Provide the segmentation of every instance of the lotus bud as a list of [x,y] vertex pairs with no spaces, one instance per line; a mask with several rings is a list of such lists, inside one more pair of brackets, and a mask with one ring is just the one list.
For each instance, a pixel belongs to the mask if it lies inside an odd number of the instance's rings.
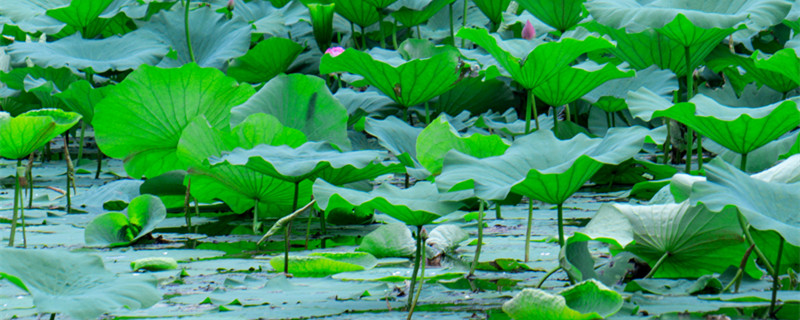
[[535,28],[534,27],[529,20],[528,20],[522,30],[522,38],[529,40],[535,38],[536,34]]
[[328,48],[325,52],[325,54],[329,54],[333,57],[335,57],[339,55],[345,51],[345,49],[337,46],[338,47],[334,47]]
[[428,234],[427,230],[423,227],[422,229],[421,227],[420,235],[419,235],[422,239],[426,239],[428,238]]
[[232,12],[234,9],[234,0],[228,0],[226,7],[228,10],[228,11]]

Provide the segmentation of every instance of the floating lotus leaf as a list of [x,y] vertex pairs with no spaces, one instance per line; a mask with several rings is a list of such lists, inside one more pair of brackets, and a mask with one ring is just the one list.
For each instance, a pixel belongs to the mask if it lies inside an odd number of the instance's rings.
[[54,138],[74,126],[81,118],[80,114],[54,109],[40,109],[21,114],[16,117],[12,117],[6,112],[0,112],[0,156],[10,159],[20,159],[27,156],[35,150],[40,148]]
[[[373,268],[377,263],[377,259],[369,253],[363,252],[319,252],[313,253],[308,256],[289,256],[289,266],[294,276],[305,277],[325,277],[334,274],[345,272],[359,271]],[[285,263],[284,257],[276,257],[269,260],[274,269],[279,270],[283,270]]]
[[[741,229],[738,222],[736,210],[729,208],[718,213],[709,210],[701,205],[692,207],[688,201],[677,204],[647,205],[609,204],[603,205],[589,224],[570,238],[569,243],[592,239],[610,243],[612,252],[628,251],[643,259],[652,267],[664,256],[666,256],[653,277],[669,278],[698,277],[706,274],[723,272],[730,266],[738,266],[741,261],[743,253],[748,247],[741,234]],[[757,279],[762,275],[751,258],[745,271]]]
[[375,190],[368,192],[359,191],[347,188],[337,187],[319,178],[314,184],[313,188],[314,196],[320,209],[364,207],[377,210],[384,213],[409,225],[420,226],[428,224],[442,216],[456,211],[463,206],[462,201],[474,196],[471,191],[464,191],[439,193],[436,186],[429,182],[419,182],[407,189],[400,189],[389,184],[383,184]]
[[615,291],[608,288],[601,283],[593,280],[588,280],[567,288],[555,295],[538,289],[525,289],[510,300],[503,304],[502,310],[513,319],[543,319],[562,320],[585,319],[601,319],[613,315],[623,307],[623,297]]
[[130,74],[119,84],[114,87],[111,94],[96,105],[93,123],[99,148],[107,155],[116,158],[124,159],[126,172],[133,177],[154,177],[168,171],[186,168],[176,155],[176,149],[184,128],[199,115],[203,115],[214,128],[221,129],[228,128],[231,108],[244,102],[253,94],[253,89],[248,85],[240,86],[234,79],[227,77],[218,70],[199,67],[194,63],[179,68],[163,69],[144,65]]
[[448,122],[444,116],[440,116],[425,128],[418,136],[416,141],[416,152],[419,162],[430,172],[435,176],[441,172],[445,155],[448,151],[453,150],[478,158],[483,158],[502,155],[509,146],[499,136],[493,135],[471,134],[462,137]]
[[84,236],[87,245],[94,246],[125,246],[130,244],[153,231],[157,226],[161,222],[166,218],[166,208],[162,202],[157,196],[147,194],[136,197],[132,200],[128,206],[126,214],[116,212],[106,213],[98,216],[89,223],[86,227]]
[[124,307],[130,310],[148,308],[161,300],[161,293],[157,288],[157,281],[152,277],[145,275],[117,275],[105,269],[102,259],[98,256],[74,253],[61,250],[0,249],[0,275],[31,294],[37,310],[41,313],[64,313],[75,319],[96,319],[104,313],[115,311]]

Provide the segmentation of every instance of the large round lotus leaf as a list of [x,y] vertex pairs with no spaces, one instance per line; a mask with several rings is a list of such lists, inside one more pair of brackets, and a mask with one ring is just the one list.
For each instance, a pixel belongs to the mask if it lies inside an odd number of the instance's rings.
[[351,48],[335,57],[331,55],[324,55],[320,63],[320,73],[324,74],[340,72],[348,72],[360,75],[371,85],[375,87],[398,103],[406,107],[410,107],[430,100],[454,87],[460,78],[460,72],[458,60],[458,52],[454,50],[444,50],[440,53],[425,59],[415,59],[404,63],[396,67],[382,61],[376,60],[369,54]]
[[127,208],[127,215],[115,212],[108,213],[98,216],[89,223],[86,227],[84,236],[87,245],[114,246],[125,246],[148,234],[156,228],[158,224],[166,218],[166,208],[162,202],[157,196],[147,194],[133,198]]
[[[373,268],[377,263],[377,259],[369,253],[363,252],[348,253],[342,252],[319,252],[313,253],[308,256],[289,256],[289,266],[294,276],[307,277],[325,277],[334,274],[345,272],[359,271]],[[271,266],[276,270],[283,270],[286,262],[283,256],[270,259]]]
[[480,159],[454,151],[449,152],[445,157],[442,173],[436,180],[438,187],[444,190],[449,190],[457,184],[470,180],[474,181],[475,192],[478,197],[485,200],[505,199],[512,192],[550,203],[561,204],[581,187],[604,164],[618,164],[632,157],[639,152],[649,131],[643,127],[611,128],[604,138],[591,138],[580,134],[569,140],[558,140],[551,130],[541,130],[517,139],[503,155]]
[[274,146],[264,144],[256,146],[250,149],[237,148],[229,152],[223,152],[221,156],[215,156],[208,158],[212,166],[226,165],[243,166],[249,169],[286,181],[297,182],[318,177],[329,178],[330,182],[338,185],[373,178],[386,173],[398,171],[397,165],[384,165],[381,161],[388,155],[384,152],[375,150],[366,150],[346,152],[341,152],[333,148],[330,144],[323,142],[308,142],[296,148],[284,145]]
[[343,17],[361,27],[367,27],[379,21],[380,19],[380,15],[377,8],[365,0],[334,0],[335,8],[335,12]]
[[583,4],[586,0],[547,1],[529,0],[520,0],[518,3],[537,18],[548,25],[562,32],[571,28],[585,18],[585,10]]
[[246,103],[231,109],[231,125],[237,125],[250,115],[257,113],[265,113],[274,116],[285,126],[302,131],[311,141],[327,141],[344,150],[350,149],[350,141],[347,135],[347,121],[348,117],[346,108],[331,94],[324,81],[319,77],[300,74],[278,75],[268,82],[254,95]]
[[[722,273],[730,266],[738,266],[748,246],[742,236],[735,209],[730,208],[718,213],[709,210],[701,205],[692,207],[688,201],[677,204],[647,205],[609,204],[603,205],[589,224],[575,235],[568,242],[592,240],[598,240],[612,244],[612,252],[628,251],[643,259],[652,267],[664,255],[669,253],[653,277],[667,278],[699,277],[706,274]],[[758,278],[762,275],[751,258],[746,270],[753,277]]]
[[369,209],[374,209],[384,213],[409,225],[419,226],[427,224],[444,215],[454,212],[463,206],[462,201],[473,196],[472,191],[464,191],[439,193],[435,185],[429,182],[419,182],[407,189],[400,189],[388,184],[383,184],[373,191],[365,192],[342,187],[337,187],[319,178],[314,184],[313,188],[314,196],[320,209],[325,210],[329,208],[349,208],[364,206]]
[[[630,78],[622,78],[608,81],[582,96],[583,99],[608,112],[617,112],[628,108],[626,100],[628,92],[644,87],[649,89],[662,97],[666,97],[671,96],[673,91],[678,90],[678,83],[674,73],[668,70],[662,70],[655,66],[651,66],[645,69],[637,71],[634,77]],[[602,103],[602,99],[613,103]]]
[[81,118],[79,114],[72,112],[67,112],[56,109],[40,109],[21,114],[16,117],[11,117],[9,113],[5,112],[0,112],[0,156],[10,159],[19,159],[27,156],[32,152],[47,143],[52,139],[74,126]]
[[[218,199],[223,201],[236,213],[242,213],[258,205],[258,214],[262,217],[281,217],[291,211],[294,197],[294,184],[264,174],[245,167],[226,164],[211,167],[206,158],[220,155],[224,152],[240,147],[252,147],[260,144],[298,146],[305,142],[305,136],[297,130],[285,127],[275,118],[266,114],[254,114],[237,126],[233,128],[231,132],[215,129],[202,117],[196,118],[184,131],[177,148],[177,156],[189,165],[189,178],[191,182],[190,193],[200,201],[209,202]],[[307,202],[311,193],[311,182],[304,182],[299,185],[298,204]]]
[[[798,68],[798,60],[794,49],[788,48],[779,51],[772,55],[766,55],[758,51],[748,56],[732,53],[727,48],[719,47],[710,54],[706,65],[716,72],[722,72],[729,78],[731,86],[736,89],[737,95],[741,95],[743,99],[754,98],[754,94],[744,94],[738,92],[743,90],[754,80],[759,85],[765,85],[781,93],[788,92],[800,86],[800,77],[792,69]],[[741,69],[745,71],[743,75]]]
[[390,116],[382,120],[371,118],[366,118],[365,125],[366,132],[378,139],[380,144],[395,156],[404,164],[409,167],[420,167],[417,158],[416,141],[424,128],[415,127],[393,116]]
[[136,30],[121,37],[117,36],[101,39],[83,39],[80,34],[77,34],[51,42],[44,43],[34,42],[17,42],[9,46],[9,53],[15,63],[24,63],[28,59],[37,65],[45,67],[68,67],[79,70],[90,68],[95,72],[101,73],[109,70],[117,71],[133,69],[143,64],[154,65],[160,61],[169,50],[168,46],[160,42],[152,32]]
[[265,82],[271,79],[275,76],[286,71],[292,63],[303,50],[302,46],[289,39],[277,37],[273,37],[259,42],[243,56],[236,59],[231,63],[227,70],[228,75],[240,81],[256,83]]
[[587,61],[576,65],[565,68],[533,90],[535,97],[552,106],[561,106],[575,101],[587,93],[610,80],[631,77],[634,75],[634,71],[623,71],[619,69],[614,65],[609,63],[600,65],[591,61]]
[[613,48],[613,44],[603,38],[589,37],[581,40],[570,38],[566,38],[556,42],[542,43],[538,45],[524,57],[517,57],[500,46],[497,39],[489,34],[486,29],[461,28],[456,36],[467,39],[488,51],[514,80],[518,82],[526,89],[534,89],[569,66],[578,57],[588,52]]
[[357,249],[359,251],[367,252],[378,258],[391,257],[400,257],[404,258],[413,256],[416,250],[416,243],[408,226],[402,223],[389,223],[391,224],[382,225],[365,236]]
[[601,283],[594,280],[590,280],[576,284],[556,294],[551,294],[538,289],[525,289],[503,305],[502,310],[513,319],[543,319],[558,320],[601,319],[612,315],[621,309],[623,302],[622,296],[615,291],[608,288]]
[[99,148],[106,154],[114,158],[124,159],[126,172],[133,177],[154,177],[171,170],[185,169],[184,165],[175,154],[178,143],[184,128],[196,117],[202,115],[217,129],[228,128],[231,108],[244,102],[252,95],[254,90],[248,85],[239,85],[234,79],[227,77],[220,71],[208,68],[201,68],[194,63],[179,68],[163,69],[144,65],[130,74],[112,90],[111,94],[96,105],[93,123]]
[[[252,25],[238,16],[229,20],[209,7],[201,7],[190,10],[189,29],[194,57],[194,62],[203,67],[223,68],[229,60],[244,55],[250,47]],[[175,5],[169,10],[164,10],[151,17],[149,21],[139,23],[139,29],[151,32],[164,44],[175,50],[177,58],[164,58],[157,66],[169,68],[181,66],[193,62],[190,57],[186,43],[186,37],[184,21],[184,8],[180,5]]]
[[445,154],[450,150],[454,150],[479,158],[502,155],[509,146],[498,136],[492,135],[472,134],[464,137],[456,131],[448,121],[445,116],[440,116],[425,128],[419,135],[416,140],[416,152],[419,162],[430,172],[435,175],[441,172]]
[[71,253],[62,250],[0,249],[0,275],[21,288],[30,292],[33,297],[34,304],[40,313],[64,313],[75,319],[95,319],[104,313],[115,311],[124,307],[130,310],[150,307],[161,300],[161,292],[156,288],[157,282],[154,278],[146,275],[131,276],[127,275],[118,276],[106,270],[101,259],[97,256]]
[[59,93],[55,94],[65,105],[67,110],[82,114],[84,123],[92,123],[94,115],[94,107],[109,94],[113,86],[106,86],[95,88],[86,80],[80,80],[69,85],[67,89]]
[[795,246],[800,246],[800,217],[797,213],[800,209],[800,182],[790,183],[767,182],[751,177],[723,161],[715,158],[706,166],[707,181],[693,183],[690,200],[694,203],[702,203],[712,211],[720,211],[735,207],[744,215],[753,228],[760,230],[771,230],[777,232],[789,243]]
[[510,0],[476,0],[478,1],[473,1],[483,14],[491,20],[495,25],[499,25],[503,20],[503,13],[508,7],[510,3]]
[[669,117],[685,124],[705,136],[733,151],[741,154],[748,153],[774,140],[797,127],[800,123],[800,111],[794,101],[784,101],[774,104],[757,108],[730,107],[724,106],[700,93],[687,103],[679,103],[667,109],[654,111],[653,116]]

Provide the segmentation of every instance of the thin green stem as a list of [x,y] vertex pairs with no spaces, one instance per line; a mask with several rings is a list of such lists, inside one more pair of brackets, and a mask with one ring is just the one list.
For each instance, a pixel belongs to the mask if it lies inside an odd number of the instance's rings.
[[64,136],[64,158],[67,165],[66,180],[66,213],[69,214],[71,213],[71,190],[70,188],[72,185],[74,174],[74,169],[70,157],[69,148],[68,150],[69,142],[69,133],[65,131]]
[[380,41],[380,45],[382,49],[386,49],[385,37],[384,28],[382,23],[385,16],[383,14],[383,10],[380,8],[378,9],[379,13],[379,18],[378,25],[379,23]]
[[772,272],[773,283],[771,299],[769,310],[769,316],[775,318],[777,310],[775,308],[777,301],[777,295],[778,289],[780,285],[780,278],[779,278],[782,253],[784,246],[784,237],[779,235],[780,239],[778,250],[777,260],[775,265],[775,269],[773,273]]
[[525,251],[524,262],[528,262],[530,257],[529,258],[530,250],[530,242],[532,227],[533,204],[533,199],[529,198],[528,205],[528,212],[526,232],[525,245]]
[[[284,262],[285,260],[284,269],[284,273],[289,275],[289,253],[291,246],[291,240],[290,238],[292,221],[290,220],[287,224],[284,231],[285,231],[284,235],[285,243]],[[295,212],[297,209],[298,200],[299,196],[299,187],[300,181],[296,181],[294,187],[294,192],[292,208],[292,212]]]
[[730,287],[735,283],[735,288],[734,293],[738,292],[739,286],[749,257],[753,251],[754,245],[749,246],[744,255],[737,270],[737,272],[734,277],[726,286],[721,292],[725,292],[730,289]]
[[763,253],[758,247],[755,243],[754,239],[749,231],[750,225],[747,221],[745,217],[740,213],[738,215],[738,219],[740,226],[742,229],[748,244],[754,247],[754,250],[759,260],[763,263],[769,274],[773,274],[774,270],[770,262]]
[[559,132],[559,125],[558,112],[557,108],[553,107],[551,107],[553,120],[554,122],[554,128],[555,132]]
[[353,41],[354,47],[356,47],[356,49],[359,49],[358,42],[356,39],[355,34],[355,30],[354,23],[352,22],[350,23],[351,31],[351,37]]
[[563,268],[560,266],[558,266],[548,272],[542,279],[541,278],[538,284],[537,282],[536,288],[541,288],[545,281],[553,274]]
[[747,172],[746,167],[747,163],[747,159],[748,153],[746,152],[741,155],[740,171]]
[[420,268],[421,255],[422,249],[422,239],[421,234],[423,226],[419,225],[417,229],[416,250],[414,264],[414,269],[413,269],[411,282],[408,295],[407,307],[409,311],[412,310],[413,299],[412,298],[416,284],[417,278],[417,274]]
[[85,139],[85,134],[86,124],[84,120],[81,120],[80,139],[79,147],[78,151],[77,160],[76,160],[74,165],[79,166],[83,156],[84,143]]
[[450,36],[452,43],[453,46],[455,46],[454,26],[454,22],[453,11],[454,4],[452,1],[449,5],[449,18],[450,32]]
[[393,47],[396,51],[398,47],[397,37],[397,33],[398,25],[397,20],[394,20],[393,25],[393,33],[392,35]]
[[564,235],[563,218],[563,203],[559,203],[561,204],[557,204],[557,213],[558,233],[558,237],[559,235],[558,242],[560,247],[563,247],[565,243]]
[[[463,14],[462,19],[462,28],[466,28],[467,22],[468,4],[469,0],[464,0]],[[466,44],[465,39],[462,38],[461,43],[461,47],[464,48],[465,48]]]
[[496,204],[495,202],[495,219],[500,220],[502,220],[501,205],[498,201]]
[[18,195],[20,187],[19,180],[20,177],[19,172],[19,166],[21,165],[21,161],[18,160],[15,176],[15,190],[13,208],[12,220],[12,224],[10,233],[8,246],[13,248],[14,244],[17,224],[17,220],[19,219],[19,199]]
[[422,35],[419,23],[417,26],[416,24],[417,33],[417,37],[418,39],[422,39]]
[[[190,205],[191,193],[190,195],[191,185],[191,176],[187,178],[187,186],[184,200],[185,220],[187,227],[187,232],[191,233],[191,229],[192,225],[191,222]],[[257,214],[255,209],[254,211],[254,216],[253,227],[254,235],[256,232],[256,220]]]
[[189,9],[191,0],[186,0],[186,4],[184,8],[184,24],[185,34],[189,56],[191,62],[197,62],[194,55],[192,46],[191,39],[189,24]]
[[668,119],[664,119],[667,130],[667,136],[663,144],[664,164],[667,164],[669,160],[669,150],[671,137],[670,128],[670,123]]
[[[691,56],[689,47],[685,47],[685,51],[686,77],[686,90],[687,94],[686,99],[687,102],[691,100],[693,96],[694,92],[693,75],[694,68],[691,64]],[[689,128],[687,131],[686,164],[685,172],[688,174],[690,173],[692,160],[693,136],[693,130]]]
[[611,113],[607,111],[606,112],[606,118],[607,126],[608,128],[612,128],[611,117]]
[[479,200],[479,206],[478,229],[478,241],[475,253],[468,277],[469,279],[473,276],[479,262],[480,255],[482,247],[483,237],[483,224],[484,206],[485,202],[483,200]]
[[687,128],[686,139],[686,147],[685,172],[686,174],[690,174],[691,170],[692,159],[693,147],[693,139],[694,133],[692,129],[691,128]]
[[667,257],[671,255],[669,251],[665,252],[651,269],[650,272],[642,279],[648,279],[652,277],[661,266],[663,264]]
[[98,148],[97,155],[97,166],[96,170],[95,179],[99,179],[99,177],[101,173],[102,167],[102,163],[103,155],[102,151]]
[[32,169],[34,158],[34,153],[30,153],[28,163],[26,166],[25,176],[27,180],[28,184],[28,209],[32,209],[32,205],[34,193],[34,187],[33,180]]
[[56,316],[56,313],[51,313],[50,316],[50,320],[55,320]]
[[424,104],[425,108],[425,114],[426,124],[430,124],[431,123],[430,118],[429,102],[426,101]]
[[366,40],[366,36],[365,31],[363,26],[360,26],[361,34],[362,46],[362,50],[366,50],[367,49]]
[[526,112],[525,116],[526,122],[525,130],[525,134],[531,133],[530,126],[531,117],[533,117],[537,131],[539,128],[538,113],[534,94],[532,90],[527,90],[528,95]]
[[305,237],[304,250],[308,250],[308,248],[310,236],[311,220],[312,222],[313,215],[310,211],[309,214],[307,222],[306,234]]
[[702,170],[703,168],[703,156],[702,149],[703,151],[702,142],[702,137],[698,131],[696,140],[697,142],[697,146],[696,153],[698,160],[698,170]]
[[[424,285],[425,272],[426,262],[425,250],[422,250],[421,253],[420,274],[419,279],[419,285],[417,289],[416,295],[414,297],[408,313],[407,320],[411,320],[416,305],[421,294],[422,288]],[[418,236],[423,245],[426,239],[419,233]],[[415,293],[411,290],[410,295]]]

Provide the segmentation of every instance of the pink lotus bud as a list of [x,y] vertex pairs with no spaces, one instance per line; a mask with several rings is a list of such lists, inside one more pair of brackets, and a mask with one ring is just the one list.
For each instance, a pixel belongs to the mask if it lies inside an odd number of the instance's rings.
[[345,51],[345,49],[341,47],[330,47],[332,48],[328,48],[325,52],[325,54],[329,54],[333,57],[335,57],[339,55]]
[[229,11],[233,11],[234,9],[234,0],[228,0],[226,7]]
[[529,20],[528,20],[522,30],[522,38],[529,40],[535,38],[536,34],[535,28],[534,27]]

